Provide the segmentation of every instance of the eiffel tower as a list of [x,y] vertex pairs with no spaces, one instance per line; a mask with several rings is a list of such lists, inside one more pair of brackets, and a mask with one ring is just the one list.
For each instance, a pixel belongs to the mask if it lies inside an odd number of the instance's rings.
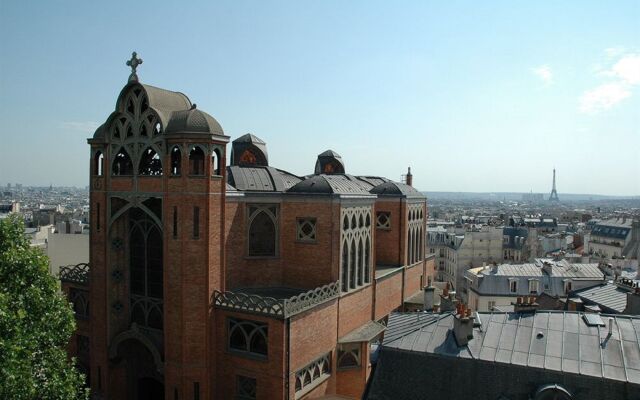
[[553,172],[553,184],[551,193],[549,199],[549,201],[559,201],[559,200],[556,188],[556,171],[554,167]]

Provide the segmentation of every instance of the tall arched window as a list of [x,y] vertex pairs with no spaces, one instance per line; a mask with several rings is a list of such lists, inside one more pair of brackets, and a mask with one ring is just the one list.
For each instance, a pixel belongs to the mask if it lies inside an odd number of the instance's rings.
[[95,154],[94,159],[94,174],[98,176],[102,176],[103,174],[104,162],[104,157],[103,152],[99,151]]
[[160,158],[158,154],[150,147],[149,147],[143,151],[139,164],[138,171],[139,175],[156,176],[162,175],[162,163]]
[[142,325],[157,329],[162,329],[163,268],[163,251],[162,234],[160,229],[151,217],[139,208],[132,208],[129,212],[129,224],[130,228],[129,241],[130,270],[131,316],[132,321]]
[[171,175],[177,176],[181,174],[181,161],[182,163],[181,155],[181,151],[179,147],[178,146],[174,146],[171,151]]
[[221,160],[220,153],[219,149],[215,149],[211,157],[211,172],[212,176],[217,176],[221,175]]
[[120,176],[125,175],[133,175],[133,164],[129,155],[124,148],[120,148],[119,152],[115,156],[112,167],[112,175]]
[[197,146],[193,146],[190,152],[189,157],[189,161],[190,175],[195,175],[199,176],[204,175],[204,158],[205,158],[203,150]]
[[370,255],[371,250],[370,247],[370,242],[369,238],[366,239],[365,252],[365,260],[364,269],[365,279],[365,283],[369,283],[371,281],[370,270],[371,266],[369,265],[371,264]]
[[349,275],[348,271],[349,265],[349,252],[347,240],[343,242],[342,257],[342,272],[341,276],[342,284],[342,291],[348,291],[348,283]]
[[412,238],[411,233],[411,229],[408,229],[407,242],[407,264],[410,265],[411,263],[411,245],[412,241],[411,240]]
[[[351,289],[356,288],[356,276],[357,264],[357,260],[356,243],[354,238],[351,243],[350,255],[349,270],[349,285]],[[355,217],[354,220],[355,222]]]
[[359,285],[363,285],[364,281],[364,246],[362,240],[361,238],[358,244],[358,267],[357,284]]
[[249,222],[248,237],[248,252],[249,256],[277,256],[277,206],[273,205],[257,205],[255,206],[249,206]]

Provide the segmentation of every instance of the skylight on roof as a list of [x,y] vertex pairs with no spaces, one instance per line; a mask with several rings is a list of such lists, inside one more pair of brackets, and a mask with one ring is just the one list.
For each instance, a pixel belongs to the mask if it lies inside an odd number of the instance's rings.
[[605,324],[601,318],[599,314],[583,314],[583,318],[585,322],[588,326],[605,326]]

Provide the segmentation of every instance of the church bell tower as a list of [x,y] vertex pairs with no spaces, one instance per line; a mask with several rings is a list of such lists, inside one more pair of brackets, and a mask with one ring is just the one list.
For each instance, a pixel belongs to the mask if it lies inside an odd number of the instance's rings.
[[226,181],[226,145],[229,140],[216,120],[196,107],[186,95],[140,83],[136,71],[142,60],[134,53],[127,63],[133,71],[117,99],[116,108],[88,142],[91,148],[90,204],[91,212],[90,259],[91,314],[90,371],[92,392],[104,398],[134,399],[143,398],[210,398],[214,379],[213,366],[209,365],[214,347],[210,301],[214,290],[224,290],[224,208]]

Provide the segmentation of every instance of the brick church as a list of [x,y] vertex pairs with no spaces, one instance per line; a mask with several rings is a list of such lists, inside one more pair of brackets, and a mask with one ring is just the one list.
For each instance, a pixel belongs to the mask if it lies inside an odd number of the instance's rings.
[[301,176],[270,166],[266,143],[250,133],[231,141],[215,118],[196,107],[186,95],[140,83],[135,69],[142,61],[133,53],[131,76],[117,98],[115,109],[90,139],[90,188],[91,223],[89,264],[65,268],[61,273],[63,288],[75,308],[78,329],[68,348],[86,374],[94,399],[268,399],[361,398],[370,370],[371,350],[384,334],[387,317],[394,310],[421,309],[422,291],[434,275],[434,260],[425,255],[427,199],[411,186],[410,174],[404,184],[380,177],[349,175],[341,156],[329,149],[308,162],[311,174]]

